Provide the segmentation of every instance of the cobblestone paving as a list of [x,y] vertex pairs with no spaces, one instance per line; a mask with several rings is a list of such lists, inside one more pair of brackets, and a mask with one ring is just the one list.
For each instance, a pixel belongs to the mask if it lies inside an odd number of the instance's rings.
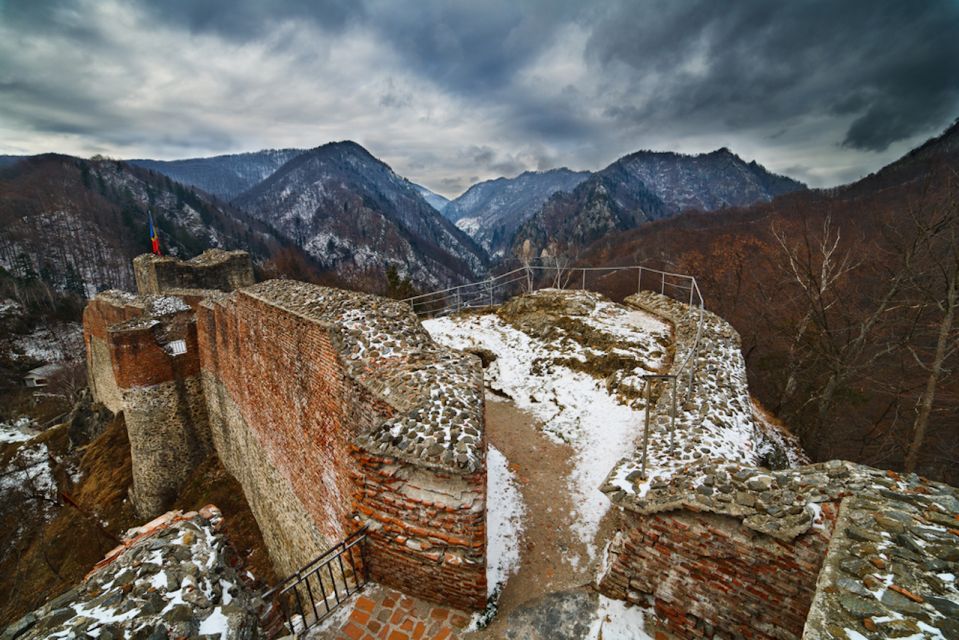
[[379,585],[372,585],[346,606],[352,606],[352,612],[340,622],[320,633],[310,635],[315,640],[457,640],[469,622],[469,614],[423,601]]

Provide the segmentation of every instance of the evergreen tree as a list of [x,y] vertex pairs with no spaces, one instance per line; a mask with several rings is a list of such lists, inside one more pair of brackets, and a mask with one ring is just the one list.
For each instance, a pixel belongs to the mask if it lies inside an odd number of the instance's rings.
[[86,296],[86,287],[82,275],[72,262],[68,262],[67,264],[65,276],[65,291],[82,296]]

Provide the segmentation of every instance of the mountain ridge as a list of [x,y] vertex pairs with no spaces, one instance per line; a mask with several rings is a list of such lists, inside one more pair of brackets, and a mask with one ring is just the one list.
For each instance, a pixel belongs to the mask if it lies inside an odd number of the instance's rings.
[[208,248],[246,249],[259,264],[291,244],[267,225],[204,194],[147,169],[115,160],[87,160],[60,154],[43,154],[25,158],[0,170],[0,221],[4,230],[0,237],[0,266],[18,277],[40,277],[59,290],[81,285],[85,295],[107,288],[133,288],[131,258],[148,250],[147,210],[152,212],[164,252],[186,259]]
[[283,149],[267,149],[251,152],[165,161],[148,159],[131,159],[126,162],[161,173],[183,184],[196,187],[223,200],[229,201],[268,177],[288,161],[303,153],[302,149],[287,148]]
[[353,140],[328,143],[305,152],[290,160],[271,176],[236,198],[234,203],[254,216],[277,226],[326,267],[355,273],[377,269],[394,268],[399,275],[423,286],[442,286],[479,277],[484,273],[487,263],[485,252],[423,199],[413,183],[395,173],[390,167]]
[[712,211],[764,201],[789,192],[806,189],[806,185],[787,177],[772,173],[754,161],[748,163],[725,146],[711,152],[693,155],[659,151],[641,150],[625,155],[591,176],[567,194],[557,193],[550,197],[539,211],[518,228],[511,243],[514,252],[527,238],[540,250],[553,241],[568,247],[584,247],[610,232],[627,230],[648,222],[693,209]]
[[474,184],[447,206],[444,215],[481,244],[491,255],[501,254],[508,245],[516,228],[534,214],[551,195],[571,189],[590,176],[589,172],[577,172],[564,167],[540,171],[526,171],[512,178],[501,177]]

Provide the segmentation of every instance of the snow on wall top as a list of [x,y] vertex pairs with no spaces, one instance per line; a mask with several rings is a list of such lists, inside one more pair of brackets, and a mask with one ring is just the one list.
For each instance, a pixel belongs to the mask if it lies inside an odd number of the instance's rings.
[[229,638],[255,635],[258,630],[258,608],[262,603],[242,581],[230,560],[226,540],[220,531],[222,520],[219,510],[209,504],[197,513],[170,512],[142,527],[131,530],[122,544],[109,553],[83,582],[11,625],[12,636],[24,640],[87,637],[186,637]]
[[914,476],[896,483],[906,489],[903,493],[887,490],[859,493],[844,500],[821,572],[803,635],[804,640],[821,640],[833,638],[879,640],[892,637],[940,639],[959,637],[959,586],[955,580],[959,563],[959,515],[955,489],[932,483],[921,483]]
[[371,433],[356,436],[356,444],[372,452],[390,455],[414,463],[460,473],[472,473],[482,468],[485,462],[483,375],[478,358],[435,344],[408,305],[381,297],[287,280],[273,280],[244,289],[240,293],[321,324],[327,329],[339,353],[342,364],[350,376],[396,410],[396,414]]
[[[666,486],[676,474],[704,468],[702,463],[764,466],[774,459],[781,466],[794,466],[808,461],[801,449],[788,434],[768,427],[765,421],[758,418],[752,404],[738,335],[730,325],[718,316],[653,292],[644,291],[625,299],[627,305],[668,319],[675,327],[675,354],[669,373],[677,374],[678,396],[675,428],[670,422],[672,395],[667,391],[662,393],[655,404],[649,441],[646,479],[642,478],[642,448],[638,447],[632,455],[620,461],[608,476],[602,488],[612,501],[641,509],[642,499],[652,489]],[[693,350],[690,362],[693,366],[693,393],[687,394],[689,370],[682,367]]]

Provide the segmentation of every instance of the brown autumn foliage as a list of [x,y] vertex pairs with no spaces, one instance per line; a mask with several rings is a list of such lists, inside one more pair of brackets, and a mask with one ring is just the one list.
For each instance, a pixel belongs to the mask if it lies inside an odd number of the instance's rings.
[[[695,275],[709,309],[728,319],[741,334],[751,386],[764,404],[788,424],[814,459],[844,458],[894,470],[910,466],[923,475],[959,484],[959,359],[959,331],[955,322],[959,224],[959,125],[882,171],[845,188],[790,194],[763,205],[711,213],[689,213],[597,241],[577,261],[589,265],[642,264]],[[622,297],[636,289],[635,276],[607,277],[605,290]],[[907,455],[914,440],[915,460],[907,464]],[[918,440],[914,437],[920,422],[926,424]]]

